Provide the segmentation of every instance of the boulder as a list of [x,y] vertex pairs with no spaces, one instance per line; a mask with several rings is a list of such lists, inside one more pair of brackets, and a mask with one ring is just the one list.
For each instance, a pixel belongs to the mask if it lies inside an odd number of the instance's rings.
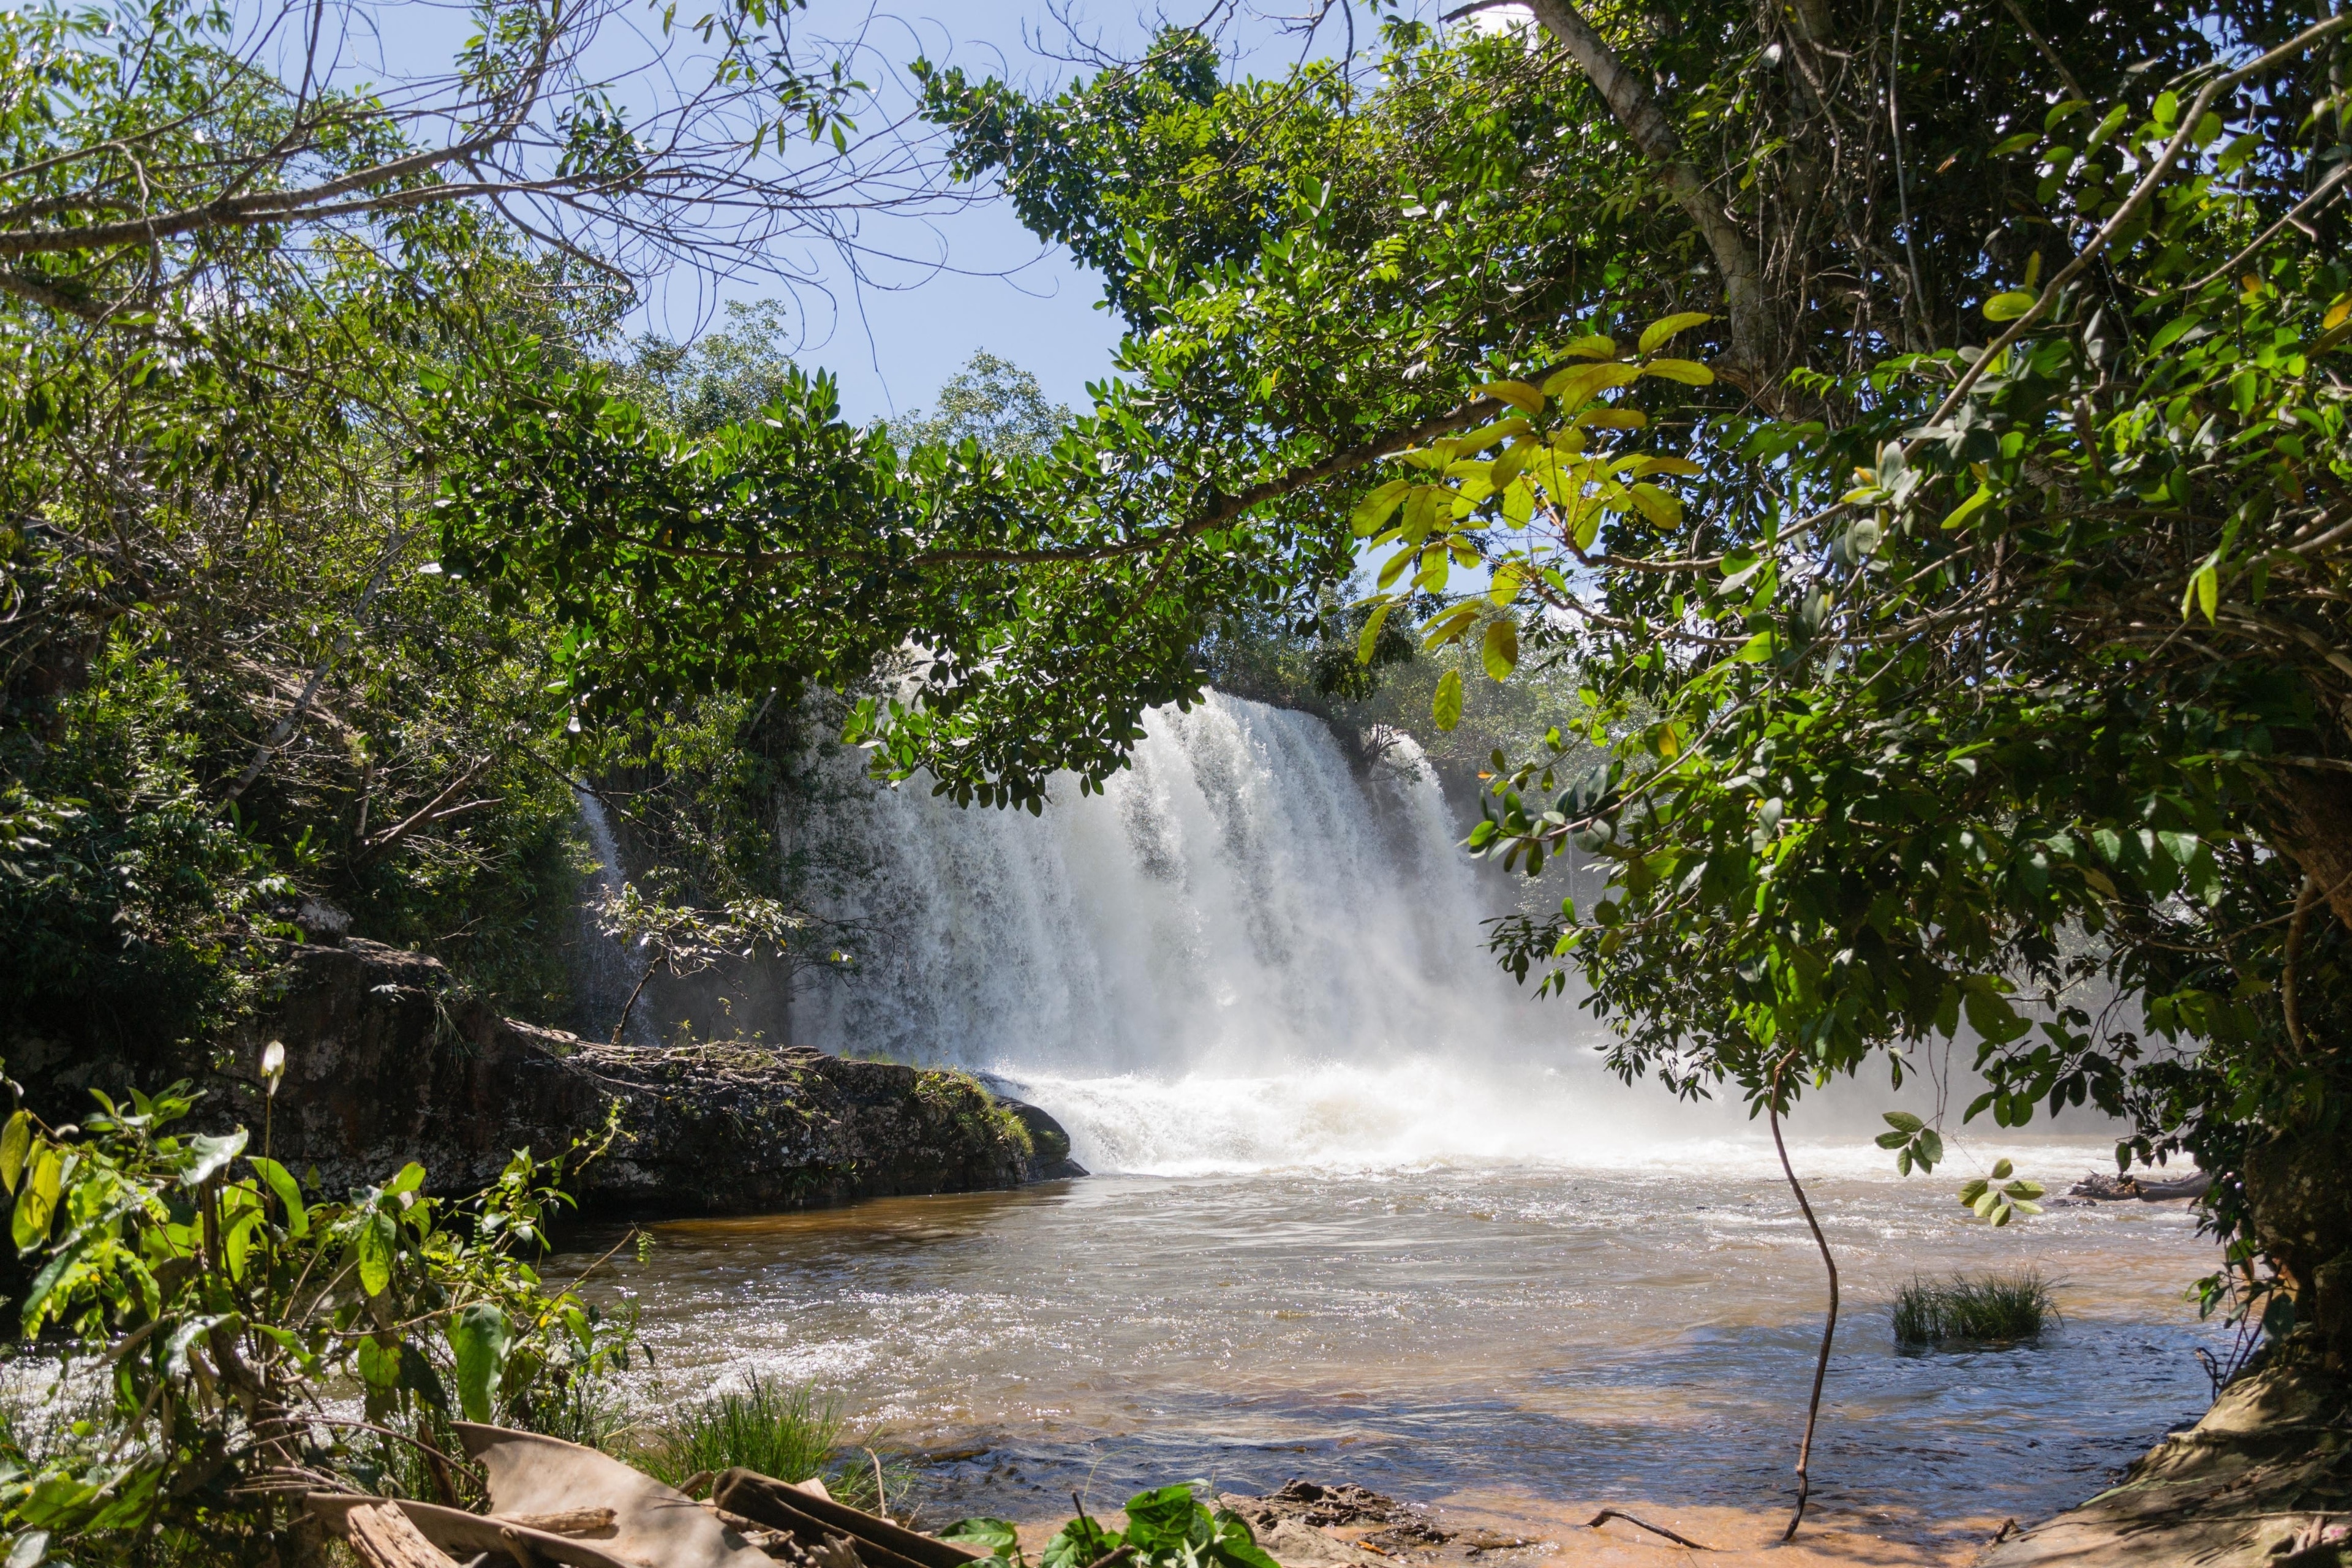
[[[352,938],[338,945],[303,948],[291,961],[282,997],[234,1041],[215,1082],[216,1115],[268,1133],[271,1153],[331,1194],[385,1178],[411,1159],[423,1164],[435,1193],[471,1193],[494,1179],[519,1148],[542,1157],[604,1147],[567,1184],[584,1214],[639,1217],[772,1212],[872,1196],[1007,1188],[1044,1174],[1069,1174],[1067,1136],[1042,1110],[1001,1101],[968,1075],[739,1040],[657,1048],[608,1046],[505,1017],[456,993],[436,960]],[[272,1039],[285,1045],[285,1075],[273,1099],[259,1078],[260,1053]]]

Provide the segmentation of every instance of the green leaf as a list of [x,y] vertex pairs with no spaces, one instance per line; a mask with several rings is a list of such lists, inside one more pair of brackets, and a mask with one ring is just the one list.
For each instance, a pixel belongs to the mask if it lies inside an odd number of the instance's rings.
[[2182,619],[2189,619],[2193,608],[2201,609],[2210,625],[2214,623],[2218,604],[2218,566],[2209,561],[2193,574],[2182,598]]
[[1407,478],[1388,481],[1375,488],[1360,500],[1350,514],[1351,528],[1357,537],[1368,537],[1377,532],[1392,514],[1413,482]]
[[1876,1135],[1874,1142],[1878,1147],[1890,1151],[1905,1147],[1910,1141],[1909,1136],[1902,1131],[1892,1131]]
[[1008,1521],[992,1517],[974,1517],[957,1521],[939,1532],[939,1539],[966,1542],[990,1555],[1009,1559],[1019,1544],[1017,1528]]
[[1683,359],[1667,358],[1650,361],[1642,366],[1641,374],[1664,378],[1688,385],[1704,385],[1712,384],[1716,379],[1714,372],[1703,363]]
[[1654,323],[1644,330],[1638,340],[1637,353],[1646,355],[1680,332],[1703,324],[1714,319],[1710,314],[1697,312],[1682,312],[1670,315]]
[[1924,1129],[1917,1138],[1916,1155],[1925,1167],[1931,1170],[1935,1164],[1942,1161],[1945,1152],[1939,1133],[1933,1129]]
[[1441,731],[1451,731],[1458,723],[1462,715],[1464,698],[1463,684],[1458,671],[1449,668],[1440,678],[1433,701],[1433,720]]
[[358,1371],[364,1383],[380,1389],[389,1390],[398,1387],[403,1356],[403,1346],[398,1340],[387,1345],[373,1337],[359,1342],[355,1358]]
[[1661,527],[1673,527],[1681,521],[1682,507],[1679,500],[1654,484],[1644,481],[1633,485],[1628,492],[1632,502],[1648,520]]
[[1425,648],[1434,648],[1459,638],[1475,620],[1479,612],[1478,606],[1475,603],[1456,605],[1432,618],[1423,628],[1423,644]]
[[34,1152],[23,1187],[17,1194],[11,1224],[12,1237],[20,1253],[29,1251],[47,1239],[52,1226],[60,1186],[63,1160],[56,1146],[44,1143]]
[[2005,1044],[2024,1035],[2031,1026],[2017,1016],[2008,1002],[1995,992],[1981,986],[1970,986],[1966,989],[1963,1000],[1969,1024],[1984,1039],[1994,1044]]
[[2013,1173],[2013,1164],[2009,1159],[2003,1158],[1997,1161],[1991,1170],[1991,1178],[1995,1181],[2007,1181]]
[[1126,1541],[1143,1555],[1181,1552],[1199,1536],[1206,1537],[1210,1521],[1206,1509],[1195,1501],[1192,1485],[1181,1483],[1135,1495],[1128,1500]]
[[1392,602],[1380,605],[1368,618],[1359,637],[1357,655],[1359,664],[1368,666],[1371,663],[1380,636],[1395,605]]
[[1922,1131],[1926,1124],[1922,1119],[1913,1114],[1901,1111],[1883,1113],[1883,1121],[1904,1134],[1915,1134]]
[[1612,362],[1572,367],[1555,374],[1544,383],[1544,391],[1559,403],[1563,409],[1579,408],[1601,391],[1628,384],[1643,373],[1642,369],[1627,364]]
[[1957,529],[1963,526],[1977,513],[1990,504],[1993,498],[1991,489],[1981,486],[1944,518],[1940,527],[1946,530]]
[[2035,306],[2036,295],[2021,290],[2011,290],[1996,294],[1985,302],[1982,311],[1988,320],[1998,322],[2015,321],[2026,315]]
[[1591,334],[1574,339],[1561,350],[1563,356],[1606,360],[1615,359],[1617,347],[1613,339],[1606,335]]
[[264,1157],[250,1157],[249,1162],[283,1205],[289,1232],[295,1238],[307,1237],[310,1228],[307,1208],[302,1198],[299,1183],[281,1163]]
[[1040,1568],[1087,1568],[1118,1547],[1118,1540],[1090,1517],[1081,1516],[1072,1520],[1046,1542],[1040,1554]]
[[1518,639],[1516,622],[1506,616],[1490,622],[1485,633],[1482,658],[1486,673],[1496,681],[1505,681],[1516,668],[1519,656]]
[[396,1197],[420,1190],[427,1174],[420,1163],[413,1161],[405,1164],[384,1189],[386,1195]]
[[1504,402],[1529,416],[1540,415],[1546,400],[1543,392],[1525,381],[1507,380],[1479,384],[1475,390],[1480,394]]
[[1963,1184],[1958,1194],[1958,1201],[1963,1205],[1973,1205],[1987,1190],[1990,1184],[1982,1178],[1975,1178]]
[[31,1119],[27,1111],[19,1109],[9,1120],[4,1131],[0,1131],[0,1183],[12,1194],[23,1173],[32,1138]]
[[1248,1524],[1236,1514],[1220,1508],[1213,1517],[1212,1527],[1215,1534],[1209,1559],[1225,1568],[1282,1568],[1279,1563],[1256,1544]]
[[467,1420],[485,1423],[491,1418],[492,1398],[503,1373],[512,1334],[505,1313],[490,1303],[478,1303],[462,1309],[450,1321],[446,1332],[455,1357],[460,1405]]
[[1769,631],[1756,633],[1741,647],[1734,657],[1738,663],[1761,663],[1774,657],[1777,646],[1774,634]]
[[223,1135],[196,1135],[190,1140],[191,1161],[179,1175],[181,1186],[192,1189],[200,1186],[223,1170],[245,1150],[249,1135],[244,1128]]
[[370,1212],[362,1222],[353,1244],[358,1274],[362,1289],[369,1296],[380,1295],[390,1284],[398,1238],[393,1216],[379,1210]]

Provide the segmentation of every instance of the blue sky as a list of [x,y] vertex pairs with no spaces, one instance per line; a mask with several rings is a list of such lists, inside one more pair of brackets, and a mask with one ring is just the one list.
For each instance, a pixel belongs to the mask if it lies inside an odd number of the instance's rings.
[[[771,248],[779,270],[814,280],[800,288],[756,272],[715,279],[684,266],[654,281],[635,326],[688,339],[719,321],[721,301],[788,298],[804,324],[798,353],[803,363],[835,373],[851,420],[898,415],[929,405],[940,385],[982,349],[1032,371],[1053,400],[1084,407],[1086,384],[1108,375],[1120,331],[1116,318],[1097,308],[1100,280],[1021,228],[1008,205],[988,194],[924,216],[866,214],[860,225],[864,256],[856,268],[823,242],[781,243]],[[859,117],[869,131],[906,114],[913,100],[903,66],[918,55],[982,76],[1001,75],[1033,91],[1049,90],[1090,69],[1068,58],[1089,46],[1112,58],[1134,58],[1166,18],[1195,23],[1213,11],[1230,12],[1219,32],[1239,70],[1275,75],[1298,59],[1303,40],[1284,31],[1281,16],[1310,10],[1316,0],[813,0],[793,20],[796,34],[817,47],[856,38],[855,70],[877,97]],[[344,47],[331,74],[349,81],[393,82],[446,72],[453,51],[470,29],[470,0],[361,0],[331,22]],[[625,99],[679,61],[697,0],[677,0],[679,30],[665,39],[656,21],[666,0],[619,0],[587,63],[630,78]],[[300,69],[299,26],[276,33],[279,69]],[[299,15],[282,0],[256,0],[247,15],[256,22]],[[1357,0],[1359,49],[1378,47],[1370,5]],[[1335,21],[1317,41],[1322,49],[1339,48],[1345,37]],[[1434,16],[1439,0],[1411,0],[1405,8]]]
[[[866,238],[878,248],[944,264],[868,262],[875,286],[859,285],[839,260],[815,247],[800,250],[824,272],[828,289],[802,296],[810,324],[802,357],[839,377],[845,413],[854,421],[926,406],[940,384],[982,349],[1031,370],[1051,399],[1084,407],[1086,384],[1108,375],[1119,334],[1118,319],[1097,307],[1100,282],[1057,247],[1043,246],[1019,226],[1006,203],[992,199],[926,219],[882,217],[868,226]],[[1034,90],[1056,87],[1085,68],[1055,56],[1070,54],[1070,32],[1042,0],[905,0],[881,7],[838,0],[814,0],[803,24],[814,35],[840,37],[866,24],[868,47],[877,59],[902,61],[919,52],[976,75],[1000,74]],[[1127,4],[1068,0],[1056,8],[1084,37],[1116,56],[1139,55],[1162,14]],[[1300,44],[1267,19],[1244,16],[1225,34],[1245,69],[1272,74],[1297,59]],[[689,335],[709,313],[709,296],[689,288],[650,308],[650,320],[677,336]],[[747,277],[720,284],[718,298],[757,299],[779,292],[774,281]],[[1167,14],[1191,18],[1211,0],[1189,0]],[[1359,16],[1359,47],[1375,43],[1368,17]],[[1302,11],[1306,5],[1275,0],[1266,12]],[[1340,35],[1333,26],[1324,40],[1336,47]]]

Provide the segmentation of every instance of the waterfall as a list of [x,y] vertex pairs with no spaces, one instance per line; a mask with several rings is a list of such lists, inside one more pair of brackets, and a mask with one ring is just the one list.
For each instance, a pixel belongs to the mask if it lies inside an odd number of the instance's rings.
[[[578,952],[583,956],[575,978],[576,1005],[583,1029],[599,1039],[607,1037],[642,973],[642,963],[598,923],[601,907],[618,895],[625,879],[625,864],[617,838],[602,801],[589,790],[574,788],[580,820],[597,864],[589,878],[591,894],[579,910]],[[648,1046],[660,1043],[642,1007],[631,1017],[625,1039],[628,1044]]]
[[1079,1160],[1099,1169],[1169,1172],[1475,1157],[1588,1159],[1629,1126],[1607,1103],[1649,1121],[1595,1064],[1591,1020],[1569,1003],[1533,1000],[1492,964],[1480,919],[1495,911],[1430,765],[1405,740],[1367,776],[1359,773],[1317,718],[1214,693],[1189,711],[1154,710],[1129,768],[1095,797],[1062,780],[1044,815],[954,807],[916,783],[866,796],[863,821],[825,826],[860,836],[875,869],[829,913],[871,931],[854,977],[803,993],[793,1037],[829,1048],[958,1064],[1001,1077],[1070,1126]]

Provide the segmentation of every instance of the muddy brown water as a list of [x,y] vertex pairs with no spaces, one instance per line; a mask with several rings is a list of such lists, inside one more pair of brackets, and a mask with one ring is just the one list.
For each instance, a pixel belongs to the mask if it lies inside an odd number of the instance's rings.
[[[1434,1509],[1439,1520],[1528,1534],[1583,1561],[1681,1549],[1580,1527],[1583,1512],[1612,1501],[1711,1524],[1726,1546],[1777,1534],[1821,1321],[1824,1284],[1812,1243],[1767,1156],[1751,1145],[1576,1166],[1451,1163],[1389,1171],[1266,1170],[1180,1177],[1107,1176],[998,1194],[885,1200],[790,1216],[659,1224],[650,1261],[608,1271],[597,1292],[635,1302],[656,1365],[635,1387],[646,1416],[753,1373],[812,1382],[867,1420],[891,1447],[929,1453],[915,1501],[934,1522],[979,1511],[1038,1524],[1066,1517],[1073,1490],[1107,1508],[1143,1487],[1199,1477],[1223,1490],[1264,1491],[1294,1476],[1353,1480]],[[2083,1499],[2167,1429],[2202,1413],[2210,1388],[2194,1352],[2226,1347],[2182,1293],[2218,1257],[2185,1204],[2066,1208],[2000,1231],[1971,1220],[1950,1197],[1958,1177],[1897,1180],[1874,1152],[1843,1142],[1797,1151],[1843,1270],[1845,1305],[1814,1465],[1818,1552],[1846,1531],[1853,1562],[1953,1559],[2004,1517],[2036,1518]],[[2025,1345],[1903,1351],[1892,1342],[1887,1302],[1912,1276],[2026,1266],[2055,1280],[2063,1322]],[[2099,1161],[2099,1145],[2051,1145],[2029,1152],[2026,1165],[2057,1185]]]

